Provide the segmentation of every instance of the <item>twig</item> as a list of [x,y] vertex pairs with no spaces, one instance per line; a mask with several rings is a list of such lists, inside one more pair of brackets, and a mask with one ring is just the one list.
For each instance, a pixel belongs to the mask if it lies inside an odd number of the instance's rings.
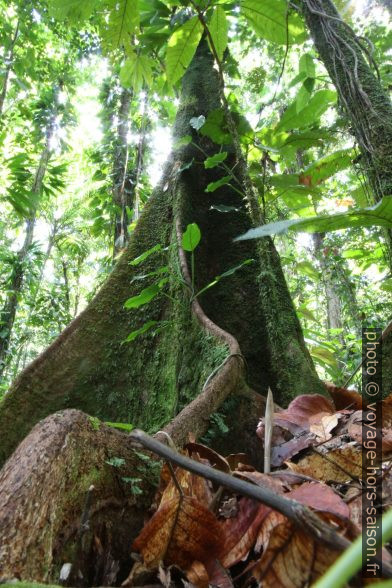
[[[186,470],[203,477],[217,484],[225,487],[237,493],[254,499],[281,513],[292,521],[299,528],[308,532],[314,540],[336,551],[343,551],[350,546],[351,542],[335,531],[333,527],[323,521],[312,511],[306,506],[294,500],[286,498],[273,492],[268,488],[254,485],[224,473],[211,467],[195,461],[178,453],[174,452],[169,448],[140,430],[136,429],[129,434],[132,439],[156,454]],[[392,578],[392,568],[384,562],[383,569],[385,576]]]

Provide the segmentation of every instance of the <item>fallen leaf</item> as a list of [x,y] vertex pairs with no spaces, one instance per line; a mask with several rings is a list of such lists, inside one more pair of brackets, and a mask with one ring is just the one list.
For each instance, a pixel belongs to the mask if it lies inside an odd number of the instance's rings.
[[218,557],[223,540],[222,528],[214,514],[194,498],[186,496],[181,499],[179,496],[164,503],[145,526],[133,544],[132,549],[142,554],[144,563],[148,568],[155,568],[163,561],[166,565],[175,564],[184,570],[188,569],[195,560],[205,564],[213,558]]
[[331,432],[338,424],[338,417],[336,413],[334,414],[327,414],[321,417],[320,422],[313,422],[310,426],[310,431],[316,435],[319,439],[319,441],[324,442],[329,440],[332,436]]
[[332,481],[341,483],[362,477],[362,453],[360,448],[353,444],[347,443],[335,449],[332,449],[323,453],[321,447],[318,451],[304,457],[297,463],[287,462],[287,466],[295,472],[310,476],[324,482]]
[[332,383],[328,382],[324,382],[325,387],[332,398],[337,411],[349,408],[355,410],[362,409],[362,396],[358,392],[354,390],[350,390],[346,388],[336,386]]
[[190,568],[187,570],[186,575],[190,583],[198,588],[208,588],[209,584],[209,575],[206,568],[202,563],[198,561],[194,561]]

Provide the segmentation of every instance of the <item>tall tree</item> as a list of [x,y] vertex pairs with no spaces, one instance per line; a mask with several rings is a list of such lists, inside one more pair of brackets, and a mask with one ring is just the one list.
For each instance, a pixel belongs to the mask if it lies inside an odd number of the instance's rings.
[[[0,407],[1,452],[4,459],[38,419],[69,405],[108,420],[127,420],[151,430],[160,428],[203,388],[206,378],[221,362],[223,366],[238,366],[240,352],[247,364],[247,383],[259,393],[272,386],[277,402],[285,403],[301,392],[324,392],[311,362],[272,241],[267,239],[260,248],[252,243],[241,244],[233,243],[234,237],[248,229],[251,223],[244,195],[242,171],[238,171],[235,148],[228,147],[227,165],[235,169],[235,180],[242,191],[224,185],[212,194],[204,193],[207,185],[222,179],[222,170],[203,165],[205,157],[217,154],[216,144],[191,129],[189,121],[200,114],[204,116],[220,107],[220,81],[206,43],[202,43],[184,79],[182,99],[174,130],[175,139],[193,132],[193,143],[179,148],[172,153],[162,180],[144,210],[128,247],[105,284],[90,304],[46,351],[21,373]],[[203,237],[195,255],[194,292],[185,291],[179,280],[177,255],[182,233],[188,224],[197,222]],[[205,335],[190,311],[198,312],[197,299],[190,305],[190,297],[222,274],[251,259],[255,260],[208,290],[200,298],[205,313],[219,328],[215,337]],[[140,280],[131,280],[140,274],[139,266],[129,263],[152,248],[159,249],[142,263],[143,276],[170,267],[168,276],[143,289]],[[231,352],[219,341],[221,328],[227,331],[238,340],[241,351]],[[131,332],[158,327],[159,335],[144,335],[127,344],[123,343]],[[222,223],[222,213],[210,208],[217,202],[233,208],[228,220]],[[144,305],[140,311],[123,309],[126,299],[141,294],[130,306]],[[237,376],[225,390],[217,392],[217,398],[239,388]],[[202,421],[193,425],[199,434],[207,423],[203,414]],[[21,403],[30,405],[28,413],[18,409]],[[144,337],[151,337],[148,346]],[[200,144],[205,155],[200,156]]]

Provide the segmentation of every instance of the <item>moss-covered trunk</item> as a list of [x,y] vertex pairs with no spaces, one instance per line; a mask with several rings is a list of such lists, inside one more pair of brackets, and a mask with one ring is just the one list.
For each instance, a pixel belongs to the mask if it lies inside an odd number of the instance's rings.
[[[361,152],[360,164],[364,174],[368,179],[375,201],[379,201],[383,197],[392,197],[392,104],[388,95],[376,75],[374,64],[369,64],[370,54],[364,40],[356,36],[354,32],[341,18],[332,0],[301,0],[300,5],[320,56],[337,90],[340,102],[348,117],[351,130],[355,137]],[[385,396],[392,392],[392,331],[385,339],[383,350],[383,375]],[[388,249],[390,266],[392,267],[392,231],[384,230]]]
[[320,56],[337,90],[340,102],[347,114],[352,131],[357,141],[362,154],[362,167],[369,180],[376,200],[392,195],[392,105],[387,93],[383,88],[374,70],[368,62],[369,54],[364,40],[357,37],[351,28],[343,21],[331,0],[301,0],[301,5],[309,28]]
[[[187,223],[196,222],[201,228],[202,240],[196,251],[195,278],[197,290],[206,285],[216,276],[246,259],[252,258],[256,261],[224,279],[200,297],[201,306],[211,320],[236,338],[246,362],[247,381],[254,390],[263,393],[270,385],[275,394],[275,401],[282,404],[298,394],[324,391],[311,362],[272,241],[266,240],[261,249],[252,241],[233,243],[233,238],[249,229],[251,225],[246,203],[237,192],[226,186],[211,194],[204,191],[207,184],[226,174],[215,169],[205,170],[199,150],[192,143],[173,152],[160,183],[144,209],[127,249],[95,298],[48,349],[20,374],[0,407],[0,454],[2,462],[37,421],[60,409],[77,408],[106,420],[131,422],[149,431],[158,431],[201,391],[208,377],[229,354],[226,342],[205,331],[192,312],[188,292],[181,282],[176,229],[177,221],[184,230]],[[206,44],[201,44],[183,83],[182,99],[173,134],[177,138],[192,133],[195,144],[201,141],[189,124],[190,119],[220,107],[218,79]],[[124,302],[147,286],[158,281],[161,276],[134,279],[168,265],[171,272],[162,294],[136,310],[124,310]],[[157,321],[158,331],[153,329],[129,343],[123,343],[129,334],[149,321]],[[137,266],[129,265],[132,260],[157,244],[163,247]],[[219,202],[234,207],[239,211],[222,214],[210,208]],[[216,145],[203,138],[201,147],[209,154],[216,152]],[[227,160],[227,165],[235,165],[233,149]]]

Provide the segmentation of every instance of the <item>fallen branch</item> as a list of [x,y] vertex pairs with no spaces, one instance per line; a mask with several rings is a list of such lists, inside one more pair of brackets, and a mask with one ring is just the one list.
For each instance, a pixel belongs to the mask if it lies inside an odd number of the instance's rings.
[[[266,488],[254,485],[193,460],[174,451],[140,430],[133,430],[130,435],[133,440],[138,442],[145,448],[186,470],[203,477],[219,485],[227,488],[237,493],[259,501],[284,515],[301,529],[305,529],[317,542],[337,551],[343,551],[351,546],[351,542],[338,533],[329,525],[320,519],[312,510],[296,501],[277,494]],[[392,579],[392,568],[384,562],[383,571],[385,576]]]

